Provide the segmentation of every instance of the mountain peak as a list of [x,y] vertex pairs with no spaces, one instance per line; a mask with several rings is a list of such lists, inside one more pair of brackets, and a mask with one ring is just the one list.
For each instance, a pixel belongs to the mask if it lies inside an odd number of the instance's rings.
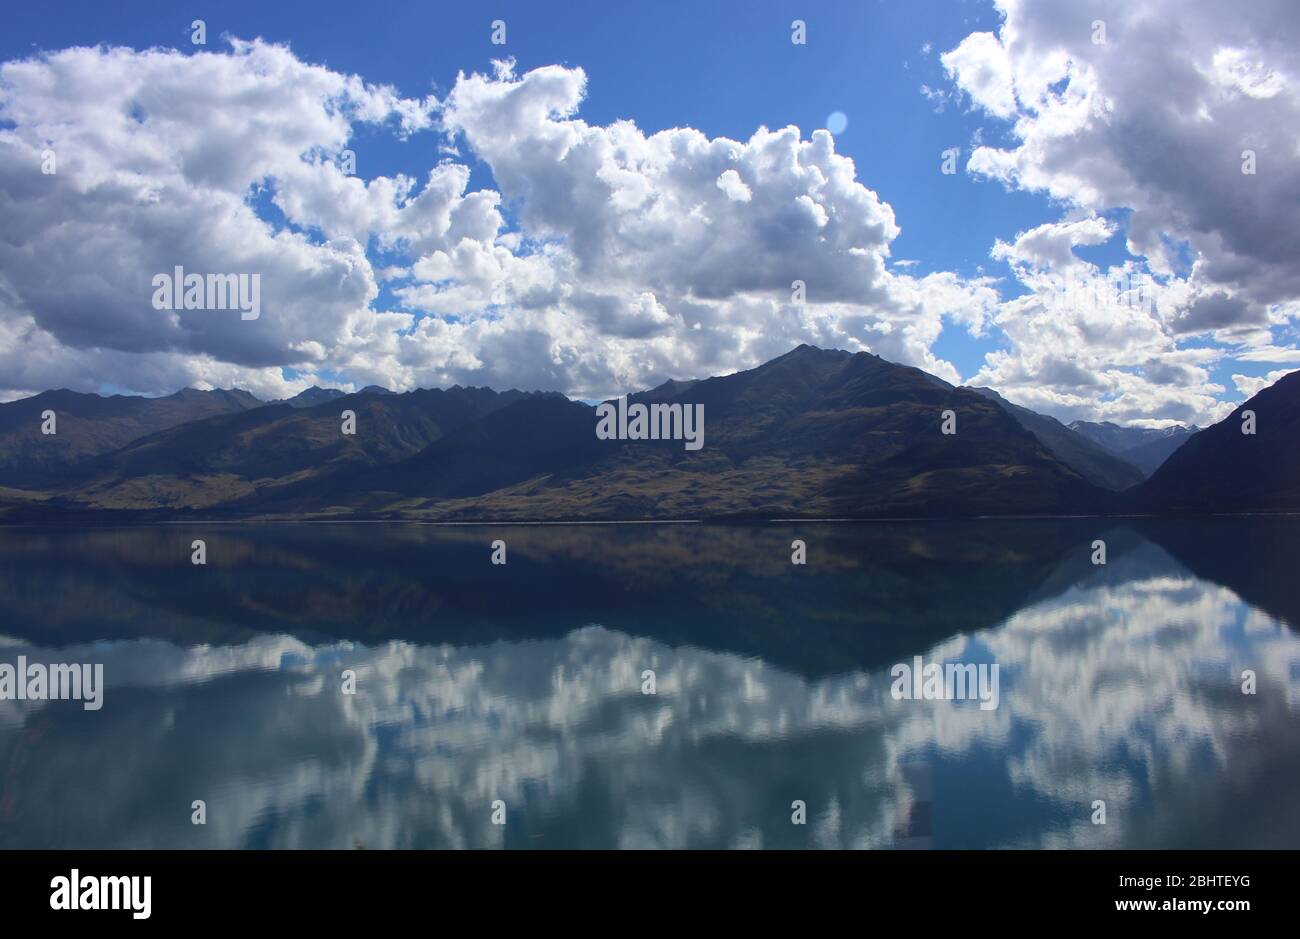
[[806,343],[801,343],[789,352],[772,360],[767,364],[771,364],[784,360],[796,358],[823,357],[835,359],[846,359],[856,355],[846,350],[836,349],[825,349]]

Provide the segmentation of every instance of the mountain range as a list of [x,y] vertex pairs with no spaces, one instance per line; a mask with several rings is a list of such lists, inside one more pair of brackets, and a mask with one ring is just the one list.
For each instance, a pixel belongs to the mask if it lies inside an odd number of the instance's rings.
[[1068,425],[1070,429],[1087,438],[1141,470],[1144,477],[1152,473],[1199,428],[1177,425],[1163,428],[1127,427],[1108,422],[1073,421]]
[[[1253,512],[1300,511],[1300,371],[1281,378],[1212,428],[1159,431],[1077,422],[1070,426],[1007,401],[991,389],[956,387],[925,372],[875,356],[802,346],[757,368],[702,380],[672,381],[628,397],[627,405],[704,406],[704,446],[688,450],[681,440],[599,439],[595,406],[553,393],[459,387],[397,393],[373,386],[354,393],[315,387],[285,401],[263,402],[244,391],[182,391],[164,398],[104,397],[59,390],[0,405],[0,520],[31,521],[83,518],[403,518],[433,520],[568,520],[958,517],[980,515]],[[1256,411],[1257,434],[1240,433],[1244,410]],[[57,415],[57,433],[42,434],[42,414]],[[344,433],[343,412],[354,414],[355,433]]]

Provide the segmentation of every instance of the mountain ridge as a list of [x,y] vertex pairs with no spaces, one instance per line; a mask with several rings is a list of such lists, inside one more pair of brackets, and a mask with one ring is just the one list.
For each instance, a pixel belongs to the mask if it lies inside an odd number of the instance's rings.
[[[151,431],[115,448],[91,447],[54,473],[0,478],[0,519],[54,517],[405,518],[441,521],[947,517],[1165,511],[1138,469],[1059,421],[1010,403],[991,389],[956,387],[922,370],[865,353],[802,346],[753,368],[703,379],[673,380],[627,396],[627,405],[704,407],[704,448],[690,451],[678,440],[600,440],[595,407],[554,392],[497,392],[488,388],[419,389],[400,393],[368,387],[353,393],[314,388],[279,402],[262,402],[244,392],[179,391],[172,402],[197,402],[216,413]],[[344,411],[354,414],[355,434],[344,433]],[[1269,421],[1299,403],[1286,399]]]
[[1145,477],[1149,476],[1176,450],[1200,429],[1194,426],[1179,425],[1163,428],[1150,428],[1117,425],[1112,422],[1091,422],[1075,420],[1068,425],[1070,429],[1091,440],[1109,452],[1142,470]]
[[[1300,369],[1283,376],[1235,408],[1225,419],[1190,436],[1132,495],[1136,505],[1145,511],[1179,514],[1201,511],[1207,506],[1224,513],[1259,513],[1300,512]],[[1254,415],[1253,433],[1245,433],[1247,411]]]

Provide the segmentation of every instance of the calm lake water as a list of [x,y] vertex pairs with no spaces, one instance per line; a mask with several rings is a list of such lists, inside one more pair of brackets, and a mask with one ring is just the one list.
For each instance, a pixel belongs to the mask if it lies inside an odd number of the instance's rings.
[[[0,530],[0,662],[104,663],[104,707],[86,712],[79,701],[0,701],[0,848],[631,848],[1300,847],[1300,519],[825,524],[503,527],[335,524]],[[999,707],[982,711],[975,701],[895,700],[890,669],[917,656],[929,661],[998,664]],[[190,564],[192,539],[206,539],[207,566]],[[790,564],[792,539],[807,541],[807,565]],[[490,542],[506,540],[508,564],[492,566]],[[1089,562],[1096,538],[1107,542],[1107,565]],[[191,824],[193,800],[206,801],[207,825]],[[807,824],[791,824],[793,801],[806,803]],[[1242,694],[1243,670],[1256,672],[1256,694]],[[1106,825],[1092,824],[1094,801],[1106,801]],[[656,694],[641,693],[645,669],[656,673]],[[506,825],[492,824],[494,800],[505,802]],[[355,695],[343,693],[343,671],[356,673]]]

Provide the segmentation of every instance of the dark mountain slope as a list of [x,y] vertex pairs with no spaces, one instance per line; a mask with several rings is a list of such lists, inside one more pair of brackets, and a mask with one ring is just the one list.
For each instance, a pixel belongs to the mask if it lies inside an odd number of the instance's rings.
[[[1300,512],[1300,371],[1290,373],[1252,397],[1222,421],[1193,435],[1142,485],[1133,492],[1133,506],[1141,511],[1185,513]],[[1256,414],[1256,434],[1242,434],[1243,412],[1249,410]]]
[[[0,486],[44,488],[58,481],[70,467],[89,458],[115,450],[152,433],[216,415],[237,414],[263,407],[263,403],[243,390],[183,390],[163,398],[119,396],[104,397],[61,389],[0,405]],[[41,434],[42,412],[55,411],[57,433],[50,435]]]
[[[351,394],[312,408],[301,409],[279,403],[246,414],[228,415],[187,424],[146,438],[78,468],[75,483],[62,493],[68,500],[90,507],[144,509],[231,506],[257,499],[279,498],[334,476],[391,464],[419,451],[445,433],[522,397],[521,393],[457,387],[447,390],[419,390],[399,395]],[[343,435],[341,414],[346,409],[356,414],[356,434]]]
[[[12,518],[57,511],[125,510],[156,518],[175,515],[530,520],[821,517],[905,517],[1086,513],[1112,508],[1116,496],[1091,484],[999,402],[873,355],[800,347],[757,368],[705,380],[670,382],[628,398],[631,406],[650,403],[704,408],[703,448],[688,451],[683,440],[599,440],[596,408],[555,395],[456,388],[400,394],[358,393],[304,409],[282,402],[246,413],[217,416],[156,433],[82,464],[57,492],[10,497]],[[357,434],[341,434],[340,413],[356,411]],[[940,433],[945,410],[956,414],[957,434]]]
[[[896,365],[874,356],[801,347],[758,368],[718,378],[665,385],[628,401],[704,405],[704,447],[688,452],[681,441],[602,441],[595,439],[596,411],[584,405],[556,400],[521,402],[444,438],[394,472],[375,474],[373,489],[394,492],[393,510],[434,518],[588,519],[709,517],[966,515],[1080,511],[1103,503],[1106,497],[1057,458],[998,405],[969,390],[957,389],[917,369]],[[940,434],[942,410],[957,412],[958,434]]]
[[594,409],[558,394],[538,394],[494,412],[439,439],[417,455],[376,474],[371,481],[372,489],[390,488],[403,494],[456,498],[489,492],[542,475],[560,472],[569,467],[590,464],[613,449],[609,442],[596,439]]
[[971,388],[971,390],[990,398],[1001,405],[1055,455],[1094,485],[1114,491],[1127,489],[1140,483],[1146,476],[1139,468],[1112,453],[1097,443],[1053,418],[1011,403],[991,388]]

